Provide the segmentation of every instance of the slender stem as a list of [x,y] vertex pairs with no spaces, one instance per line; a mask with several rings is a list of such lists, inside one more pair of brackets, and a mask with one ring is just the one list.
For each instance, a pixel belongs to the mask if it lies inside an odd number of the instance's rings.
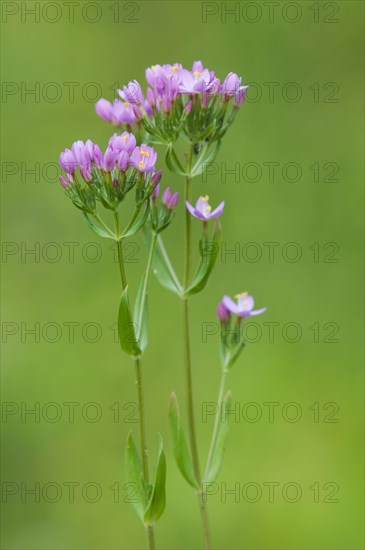
[[[134,358],[135,372],[135,381],[137,389],[137,394],[140,418],[139,420],[140,442],[142,461],[142,470],[145,486],[148,486],[149,475],[148,472],[148,456],[146,430],[142,377],[142,368],[141,359],[137,357]],[[118,213],[114,212],[114,219],[119,268],[123,290],[127,285],[126,277],[124,267],[122,248],[122,243],[120,239],[120,230]],[[148,540],[148,545],[150,550],[154,550],[155,546],[154,527],[151,525],[147,525],[146,528]],[[144,293],[142,299],[145,300],[147,288],[148,275],[150,271],[155,244],[151,247],[147,271],[145,275],[145,284],[143,289]]]
[[224,396],[226,376],[228,371],[223,367],[222,371],[219,392],[217,402],[218,407],[215,416],[214,424],[211,442],[209,450],[208,457],[205,470],[204,479],[207,479],[213,457],[214,452],[220,423],[219,421],[220,417],[221,406],[223,402]]
[[[187,408],[190,448],[195,476],[201,487],[201,476],[197,442],[194,413],[193,387],[191,357],[189,330],[189,311],[188,296],[183,295],[183,331],[184,347]],[[191,220],[190,213],[185,208],[185,256],[184,277],[183,282],[185,292],[189,285],[191,252]],[[203,496],[203,489],[197,493],[200,509],[204,533],[205,547],[209,550],[211,546],[210,530],[206,507]],[[194,150],[192,143],[190,151],[188,162],[187,176],[185,186],[185,200],[191,202],[191,172]]]
[[[134,358],[135,372],[135,379],[137,390],[139,413],[140,439],[140,443],[142,460],[142,472],[145,485],[148,486],[149,481],[148,464],[148,453],[146,431],[145,412],[144,403],[141,362],[140,358]],[[149,545],[150,550],[155,549],[154,528],[151,524],[146,527]]]
[[120,274],[122,285],[123,290],[125,289],[127,285],[125,272],[124,265],[122,245],[122,242],[120,238],[120,232],[119,217],[117,212],[114,212],[114,219],[116,242],[118,258],[118,262],[119,266]]

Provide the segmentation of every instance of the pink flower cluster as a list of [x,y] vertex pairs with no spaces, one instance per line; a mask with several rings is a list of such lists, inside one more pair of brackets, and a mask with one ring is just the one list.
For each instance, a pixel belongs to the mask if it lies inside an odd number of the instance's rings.
[[100,147],[89,139],[85,143],[80,140],[73,143],[71,149],[66,149],[60,155],[59,163],[66,176],[60,176],[61,185],[67,187],[73,182],[78,166],[82,177],[87,182],[91,181],[93,177],[93,167],[104,172],[110,172],[114,169],[118,169],[122,172],[126,172],[131,165],[137,172],[146,173],[150,173],[154,171],[157,158],[157,154],[153,148],[143,144],[136,147],[136,138],[132,133],[124,132],[120,135],[115,133],[110,139],[104,154],[101,151]]
[[149,86],[144,96],[140,85],[135,79],[117,91],[122,101],[117,99],[112,103],[102,98],[96,104],[96,113],[103,119],[115,125],[126,123],[131,125],[142,116],[144,110],[151,117],[153,117],[153,110],[162,111],[166,113],[170,112],[173,102],[180,96],[186,95],[191,96],[201,93],[203,103],[208,105],[209,99],[220,96],[223,103],[234,97],[234,107],[239,107],[244,101],[248,86],[241,85],[243,79],[231,71],[223,81],[216,77],[215,72],[204,68],[201,61],[195,61],[191,70],[184,69],[180,63],[160,65],[155,65],[146,69],[146,79]]

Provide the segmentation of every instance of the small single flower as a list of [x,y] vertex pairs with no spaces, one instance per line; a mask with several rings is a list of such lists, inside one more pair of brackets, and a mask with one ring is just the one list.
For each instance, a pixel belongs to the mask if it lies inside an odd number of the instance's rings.
[[111,122],[113,117],[113,107],[111,103],[107,100],[103,98],[102,98],[96,102],[95,106],[95,110],[98,116],[105,120],[109,122]]
[[246,292],[244,292],[235,296],[237,302],[236,302],[226,295],[223,297],[222,302],[227,309],[233,313],[240,317],[249,317],[259,315],[265,312],[268,309],[265,307],[257,310],[253,310],[254,304],[254,298]]
[[111,122],[115,125],[126,124],[132,125],[136,119],[133,108],[132,104],[127,102],[123,102],[115,98],[113,105],[113,110]]
[[141,87],[138,82],[136,80],[128,82],[128,85],[123,87],[123,90],[117,90],[121,98],[126,102],[133,104],[139,104],[144,101],[144,97],[142,92]]
[[109,142],[109,146],[114,150],[119,151],[117,152],[125,151],[130,155],[136,147],[136,140],[135,136],[131,133],[124,131],[121,135],[115,134],[110,138]]
[[154,87],[155,85],[156,78],[160,75],[162,71],[162,67],[159,65],[154,65],[151,67],[146,69],[145,76],[147,81],[150,86]]
[[225,323],[229,321],[231,317],[231,313],[229,309],[224,305],[223,301],[220,301],[218,304],[216,312],[219,319],[222,323]]
[[197,69],[191,72],[183,68],[179,73],[179,83],[180,81],[179,89],[180,93],[185,93],[192,94],[204,92],[206,91],[210,83],[210,75],[209,70],[205,69],[201,71]]
[[146,91],[146,100],[151,108],[155,107],[156,103],[156,99],[154,91],[149,87],[148,87]]
[[66,177],[62,176],[59,176],[59,178],[61,185],[65,188],[71,187],[70,186],[73,181],[72,176],[71,176],[68,174],[66,174]]
[[138,171],[143,172],[153,172],[157,158],[157,154],[153,148],[149,147],[145,144],[140,145],[142,146],[136,146],[130,158],[132,164]]
[[65,149],[65,151],[60,154],[59,163],[61,168],[68,174],[73,174],[76,172],[77,166],[78,164],[74,154],[70,149]]
[[249,86],[248,85],[246,86],[241,86],[238,90],[235,96],[234,107],[240,107],[245,99],[247,91],[247,90]]
[[113,150],[109,145],[106,150],[103,158],[102,169],[107,172],[111,171],[115,167],[118,155],[118,151]]
[[209,196],[201,196],[196,203],[195,208],[186,200],[186,206],[189,211],[191,215],[199,219],[206,220],[219,217],[223,211],[225,202],[223,200],[216,209],[212,211],[208,201],[209,201]]
[[176,208],[178,201],[178,192],[172,193],[169,187],[167,187],[164,192],[162,196],[162,203],[167,209],[172,210]]
[[158,170],[158,171],[153,173],[150,180],[150,184],[152,185],[156,185],[160,182],[162,175],[162,170]]
[[240,77],[236,74],[232,72],[230,72],[225,79],[222,85],[222,92],[223,96],[226,96],[227,98],[235,96],[239,89],[241,85],[242,78]]
[[121,150],[119,154],[117,160],[117,164],[119,169],[124,172],[127,170],[130,164],[130,158],[128,152],[124,150]]

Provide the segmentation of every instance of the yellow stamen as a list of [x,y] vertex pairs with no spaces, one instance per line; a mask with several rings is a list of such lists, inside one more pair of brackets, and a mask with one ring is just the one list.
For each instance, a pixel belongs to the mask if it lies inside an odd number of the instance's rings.
[[150,156],[150,152],[148,151],[144,151],[141,147],[140,149],[140,154],[141,156],[145,156],[149,157]]
[[130,105],[130,103],[129,102],[125,102],[124,105],[125,107],[129,107]]
[[[235,296],[236,299],[240,299],[245,297],[248,296],[248,292],[245,292],[237,294]],[[246,304],[247,302],[245,301],[244,303]]]
[[144,165],[143,160],[141,160],[141,162],[140,160],[138,164],[140,168],[143,168],[143,163]]
[[202,73],[199,71],[197,70],[193,72],[193,77],[197,79]]
[[180,68],[176,65],[174,65],[171,69],[172,72],[174,73],[178,71],[179,69]]
[[205,208],[206,211],[209,212],[211,211],[211,206],[207,205]]
[[124,140],[127,140],[129,136],[127,135],[126,135],[122,136],[123,141]]
[[200,197],[201,201],[206,202],[208,202],[209,198],[209,197],[207,194],[206,196],[202,196]]

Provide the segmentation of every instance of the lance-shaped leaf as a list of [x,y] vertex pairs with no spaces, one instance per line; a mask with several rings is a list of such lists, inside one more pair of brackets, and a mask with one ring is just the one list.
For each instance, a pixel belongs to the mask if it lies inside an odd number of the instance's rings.
[[205,286],[214,267],[218,255],[221,242],[221,226],[219,220],[217,220],[214,231],[213,238],[211,242],[206,241],[201,244],[200,248],[201,260],[200,264],[191,284],[186,291],[186,296],[200,292]]
[[212,123],[204,130],[199,134],[195,137],[196,141],[201,141],[203,140],[212,134],[215,129],[216,125],[216,121],[217,120],[213,119]]
[[127,439],[127,443],[125,455],[125,474],[127,482],[134,488],[133,495],[131,498],[132,503],[136,511],[142,522],[144,522],[144,514],[146,498],[142,480],[142,467],[140,457],[133,439],[132,432],[130,432]]
[[172,393],[169,402],[169,410],[168,412],[172,437],[172,446],[173,452],[178,468],[187,482],[193,487],[199,489],[199,483],[196,479],[191,458],[181,426],[178,402],[175,393]]
[[101,237],[115,240],[115,235],[110,230],[109,232],[105,229],[93,221],[85,211],[83,211],[83,214],[88,225],[92,230],[96,234]]
[[199,160],[194,167],[193,172],[194,177],[201,174],[205,170],[208,165],[214,161],[218,154],[221,145],[221,141],[218,141],[215,145],[215,138],[209,147],[204,154]]
[[237,346],[236,348],[231,349],[227,349],[224,358],[224,363],[223,365],[225,369],[230,369],[235,363],[239,357],[245,345],[245,343],[243,339]]
[[166,152],[166,164],[169,170],[174,173],[178,175],[184,176],[188,176],[188,175],[184,170],[173,149],[172,145],[171,144],[167,147]]
[[161,516],[164,511],[166,502],[166,493],[165,489],[166,479],[166,461],[165,454],[163,450],[163,443],[160,435],[160,443],[158,453],[155,477],[150,496],[144,515],[144,520],[145,524],[150,525],[154,524]]
[[144,275],[139,286],[135,302],[134,311],[134,318],[136,325],[138,345],[142,352],[144,352],[147,346],[148,342],[148,295],[146,286],[148,282],[145,279],[146,275]]
[[[226,437],[229,430],[229,427],[227,419],[227,415],[224,416],[224,422],[221,418],[221,423],[219,427],[214,446],[214,448],[211,462],[208,466],[208,470],[206,476],[205,483],[210,483],[214,482],[217,478],[219,474],[223,461],[225,447]],[[229,391],[225,396],[221,406],[226,408],[224,409],[228,411],[231,403],[231,392]]]
[[[182,292],[182,288],[173,268],[164,247],[161,236],[158,236],[158,242],[155,251],[152,265],[152,269],[157,278],[162,286],[175,293],[180,296]],[[151,237],[150,233],[146,231],[145,236],[148,248],[150,247],[150,243]]]
[[144,226],[147,221],[149,213],[149,207],[146,207],[144,212],[134,224],[124,233],[121,236],[122,239],[129,237],[135,234]]
[[141,350],[138,344],[137,335],[137,328],[132,315],[128,297],[128,287],[126,287],[121,296],[118,319],[118,329],[120,345],[127,354],[133,357],[137,357],[141,355]]

